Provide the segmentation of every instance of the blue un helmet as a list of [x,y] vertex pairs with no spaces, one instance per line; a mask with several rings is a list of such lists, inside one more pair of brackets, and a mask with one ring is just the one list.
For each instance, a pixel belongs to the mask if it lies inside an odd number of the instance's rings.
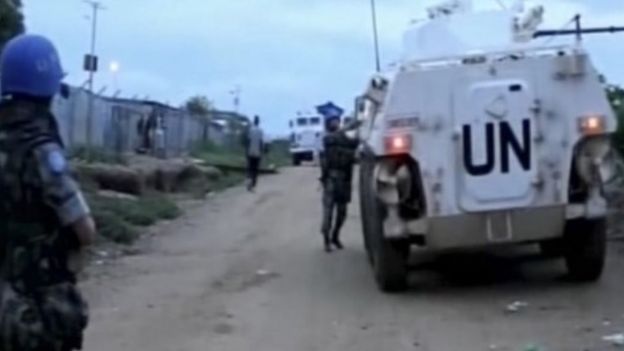
[[58,53],[51,41],[44,37],[36,35],[21,35],[7,42],[0,58],[0,95],[21,94],[36,97],[52,97],[59,92],[64,74]]
[[344,110],[338,106],[331,102],[328,102],[323,105],[317,106],[317,112],[323,116],[325,120],[325,129],[329,129],[330,124],[335,121],[340,121],[344,112]]

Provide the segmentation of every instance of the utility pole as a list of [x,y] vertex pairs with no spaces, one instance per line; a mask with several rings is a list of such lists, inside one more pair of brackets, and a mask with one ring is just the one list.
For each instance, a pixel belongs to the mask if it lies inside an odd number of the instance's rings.
[[240,86],[236,86],[236,88],[230,92],[233,96],[233,100],[234,110],[237,114],[239,113],[240,103],[240,98],[242,91],[241,87]]
[[96,45],[97,21],[98,11],[105,8],[98,2],[94,0],[82,0],[88,5],[92,7],[91,26],[92,24],[91,33],[90,53],[85,58],[84,69],[89,72],[88,85],[89,94],[87,122],[87,145],[91,147],[92,139],[92,132],[94,109],[94,76],[98,69],[98,60],[95,54]]
[[374,47],[375,55],[376,71],[380,73],[381,67],[380,59],[379,44],[378,35],[377,20],[376,5],[375,0],[371,0],[371,5],[372,23],[373,27]]

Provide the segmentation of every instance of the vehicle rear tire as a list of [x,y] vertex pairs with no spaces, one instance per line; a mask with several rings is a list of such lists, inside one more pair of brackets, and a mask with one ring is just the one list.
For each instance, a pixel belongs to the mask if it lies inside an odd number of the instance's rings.
[[553,258],[558,257],[562,257],[565,253],[564,245],[564,241],[561,237],[556,239],[546,240],[539,243],[541,252],[544,256]]
[[385,208],[373,192],[372,185],[375,163],[370,160],[363,160],[361,165],[360,182],[362,213],[362,221],[364,237],[364,243],[369,259],[372,265],[377,285],[382,292],[391,293],[400,292],[406,290],[408,286],[407,282],[408,274],[409,242],[402,240],[387,240],[383,233],[383,222],[385,215]]
[[566,226],[564,240],[565,258],[570,277],[575,281],[586,282],[590,282],[597,281],[601,276],[604,268],[606,256],[606,237],[607,227],[605,219],[592,220],[584,219],[567,221]]
[[359,196],[360,204],[361,222],[363,233],[363,239],[364,247],[367,257],[368,262],[372,265],[373,263],[373,252],[370,244],[372,235],[371,234],[371,229],[374,225],[370,223],[371,213],[371,203],[374,203],[375,199],[371,188],[373,172],[373,167],[372,162],[363,159],[359,169]]
[[293,154],[292,157],[292,162],[294,166],[300,166],[301,164],[301,160],[299,156],[295,154]]
[[408,273],[407,262],[409,254],[409,246],[406,242],[400,241],[393,241],[382,238],[379,243],[375,245],[374,266],[375,277],[378,286],[381,291],[387,293],[393,293],[405,291],[408,287]]

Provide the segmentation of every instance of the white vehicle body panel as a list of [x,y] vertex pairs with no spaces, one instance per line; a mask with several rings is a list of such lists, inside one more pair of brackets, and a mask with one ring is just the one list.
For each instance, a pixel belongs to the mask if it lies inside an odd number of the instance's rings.
[[[292,121],[291,134],[291,143],[290,150],[291,154],[310,154],[314,157],[316,157],[321,149],[324,129],[322,118],[318,116],[309,116],[305,117],[301,116],[296,118]],[[298,123],[303,121],[305,119],[305,123]]]
[[[471,13],[469,4],[461,0],[449,0],[429,10],[429,20],[412,23],[404,36],[403,58],[387,71],[373,75],[364,92],[355,101],[355,116],[361,123],[357,135],[362,142],[359,149],[360,172],[359,184],[363,239],[378,285],[386,292],[406,286],[411,248],[434,253],[448,250],[491,249],[504,245],[539,244],[543,253],[551,257],[565,257],[571,276],[586,281],[598,278],[604,265],[608,208],[604,189],[616,174],[616,154],[611,145],[611,134],[617,130],[617,120],[607,96],[606,86],[582,45],[582,34],[587,33],[615,32],[617,27],[583,29],[580,16],[575,17],[576,30],[538,30],[544,18],[544,6],[524,7],[522,2],[502,11]],[[567,45],[548,45],[549,39],[538,39],[553,35],[574,35]]]
[[[455,154],[459,156],[456,160],[458,183],[458,206],[465,212],[503,209],[528,206],[532,204],[535,194],[532,183],[537,173],[537,160],[533,157],[534,147],[532,138],[536,133],[529,111],[535,98],[530,82],[512,77],[522,77],[524,72],[510,72],[510,80],[502,77],[495,81],[474,82],[470,77],[458,79],[454,92],[455,132],[462,130],[461,141],[456,147]],[[522,155],[526,164],[521,164],[519,157],[514,157],[514,146],[522,149]],[[493,171],[485,175],[466,172],[468,167],[478,172],[484,172],[490,167]],[[512,140],[502,140],[501,136],[511,136]],[[521,90],[512,92],[509,87],[517,87]],[[498,156],[503,157],[503,163]]]
[[[596,115],[605,116],[607,132],[614,132],[616,121],[596,72],[588,58],[584,61],[586,65],[586,74],[576,77],[558,77],[562,60],[554,50],[551,54],[483,64],[404,68],[391,80],[382,114],[377,114],[369,126],[361,135],[378,156],[384,155],[383,138],[389,134],[413,134],[412,156],[419,162],[428,204],[428,216],[451,216],[469,212],[496,211],[528,207],[545,207],[567,204],[567,188],[575,145],[583,138],[578,129],[578,118],[584,115]],[[494,126],[494,169],[485,175],[475,176],[466,172],[463,127],[468,126],[474,130],[471,142],[473,163],[480,165],[486,161],[485,123],[508,123],[516,138],[522,143],[522,120],[530,120],[530,168],[522,168],[513,152],[509,150],[509,172],[501,172],[501,154],[500,125]],[[510,86],[520,86],[522,91],[510,92]],[[411,121],[412,127],[393,127],[407,124],[403,121]],[[572,54],[575,49],[569,48],[566,53]]]

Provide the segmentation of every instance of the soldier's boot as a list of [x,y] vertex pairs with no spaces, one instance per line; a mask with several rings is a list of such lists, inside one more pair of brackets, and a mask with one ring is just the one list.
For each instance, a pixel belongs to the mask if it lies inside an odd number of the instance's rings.
[[323,216],[321,232],[323,236],[324,244],[325,251],[329,253],[332,249],[331,244],[332,244],[331,237],[331,227],[333,222],[334,214],[334,208],[335,206],[331,198],[325,195],[323,199]]
[[332,247],[331,245],[332,243],[329,232],[324,232],[323,234],[324,244],[324,248],[325,252],[329,253],[332,252]]
[[335,230],[332,236],[331,242],[335,248],[339,250],[343,250],[344,248],[339,236],[339,232]]
[[337,211],[336,222],[333,229],[331,241],[334,246],[339,250],[343,250],[344,247],[340,239],[340,231],[346,220],[347,212],[347,204],[338,204],[337,207]]

